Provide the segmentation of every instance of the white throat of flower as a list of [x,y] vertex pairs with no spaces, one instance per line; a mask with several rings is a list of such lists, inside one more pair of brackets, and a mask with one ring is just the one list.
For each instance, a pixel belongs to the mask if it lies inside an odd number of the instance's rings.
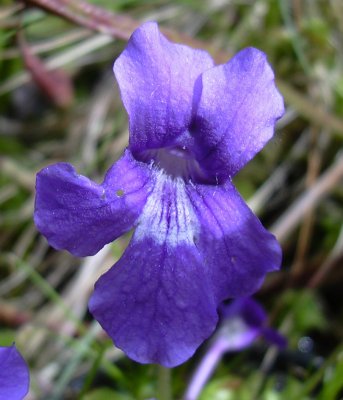
[[179,177],[174,178],[167,174],[162,170],[155,170],[155,184],[153,189],[148,198],[138,222],[138,226],[135,232],[135,240],[142,240],[150,237],[159,245],[164,243],[170,246],[175,247],[180,244],[185,244],[194,245],[194,238],[198,235],[199,229],[199,222],[197,218],[187,192],[186,185],[183,179]]

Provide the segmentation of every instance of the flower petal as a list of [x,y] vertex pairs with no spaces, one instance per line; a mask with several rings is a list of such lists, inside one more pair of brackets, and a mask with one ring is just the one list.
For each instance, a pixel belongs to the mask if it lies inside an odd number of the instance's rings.
[[281,349],[283,349],[287,347],[287,339],[281,334],[277,331],[271,328],[265,327],[261,330],[261,332],[264,337],[270,344],[275,345]]
[[25,361],[16,348],[15,345],[8,347],[0,347],[0,400],[22,400],[29,390],[29,371]]
[[261,328],[267,319],[267,315],[265,311],[261,305],[256,301],[252,298],[248,297],[242,297],[233,300],[230,304],[223,303],[220,308],[220,314],[223,319],[239,316],[244,319],[247,324],[252,327]]
[[268,272],[279,269],[281,262],[281,250],[276,238],[264,228],[258,219],[251,211],[237,192],[231,182],[227,181],[225,185],[219,186],[202,185],[188,186],[187,191],[201,225],[200,232],[195,243],[202,255],[213,284],[213,289],[218,303],[228,298],[247,296],[258,290]]
[[283,100],[275,86],[273,72],[266,59],[265,53],[253,48],[247,48],[240,52],[226,64],[215,67],[203,73],[197,82],[198,92],[202,89],[200,98],[195,96],[195,105],[196,109],[192,131],[196,141],[196,152],[199,163],[219,179],[235,175],[272,137],[276,120],[281,117],[284,111]]
[[70,164],[60,163],[45,168],[37,174],[35,211],[34,220],[38,229],[55,249],[65,249],[77,256],[87,256],[95,254],[106,244],[112,241],[133,227],[146,201],[149,192],[151,168],[146,164],[135,161],[128,149],[121,159],[110,168],[106,175],[104,182],[100,185],[91,181],[87,178],[76,173],[74,168]]
[[114,65],[114,72],[118,81],[124,105],[129,115],[130,127],[130,148],[134,155],[148,149],[170,146],[176,138],[187,130],[191,119],[192,101],[195,81],[200,74],[213,66],[213,59],[204,51],[192,49],[186,46],[169,42],[159,31],[156,23],[149,22],[143,25],[135,31],[130,39],[126,48],[116,61]]
[[222,346],[226,352],[240,351],[250,346],[257,338],[261,333],[257,328],[245,324],[244,320],[237,318],[225,322],[221,328],[218,332]]
[[[230,349],[238,344],[242,348],[249,346],[254,339],[258,336],[262,336],[271,344],[273,344],[280,348],[286,347],[287,343],[285,338],[275,330],[266,326],[267,318],[266,312],[260,304],[252,298],[246,297],[234,299],[230,304],[221,303],[220,310],[221,326],[218,333],[218,336],[223,336],[223,340],[227,342],[227,348]],[[233,333],[238,338],[235,340],[230,340]]]
[[173,367],[185,361],[192,356],[196,349],[213,331],[217,322],[216,306],[213,301],[202,261],[196,247],[183,244],[175,246],[165,243],[161,246],[154,238],[148,236],[143,240],[134,236],[129,246],[118,263],[100,278],[96,284],[94,293],[90,300],[89,307],[91,312],[113,340],[129,357],[141,363],[157,363],[169,367]]

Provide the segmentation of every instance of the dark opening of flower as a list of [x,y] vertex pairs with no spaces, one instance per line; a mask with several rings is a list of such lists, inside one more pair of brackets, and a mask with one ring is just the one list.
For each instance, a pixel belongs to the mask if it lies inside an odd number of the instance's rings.
[[0,347],[0,400],[22,400],[28,392],[29,388],[29,371],[25,361],[14,345],[7,347]]
[[47,167],[38,174],[35,219],[38,228],[56,249],[65,249],[77,256],[91,256],[130,229],[135,228],[130,244],[117,264],[98,280],[89,304],[90,310],[116,344],[130,357],[142,363],[158,363],[168,366],[175,366],[187,360],[201,343],[213,332],[218,320],[217,307],[224,299],[251,294],[259,288],[267,272],[278,269],[281,261],[281,251],[276,239],[265,230],[234,188],[231,179],[265,144],[273,135],[275,121],[282,115],[284,108],[282,99],[274,84],[274,75],[263,53],[253,48],[244,49],[225,65],[214,66],[213,59],[205,52],[169,42],[159,31],[156,23],[146,23],[134,32],[126,48],[114,63],[114,70],[129,117],[130,133],[129,145],[124,154],[108,171],[103,182],[99,185],[76,173],[72,165],[61,163]]

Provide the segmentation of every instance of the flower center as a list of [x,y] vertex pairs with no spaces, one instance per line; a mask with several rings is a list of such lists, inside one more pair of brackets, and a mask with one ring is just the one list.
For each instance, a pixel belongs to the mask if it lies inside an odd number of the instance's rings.
[[185,182],[192,181],[198,183],[210,183],[210,179],[200,165],[191,152],[184,145],[183,147],[175,146],[174,147],[162,148],[147,150],[139,154],[139,160],[148,163],[153,162],[156,166],[164,171],[168,175],[174,178],[182,178]]

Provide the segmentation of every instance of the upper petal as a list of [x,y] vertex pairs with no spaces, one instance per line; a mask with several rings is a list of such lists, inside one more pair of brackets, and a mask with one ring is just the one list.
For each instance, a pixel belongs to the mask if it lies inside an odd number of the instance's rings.
[[22,400],[29,390],[29,371],[26,363],[14,345],[7,347],[0,347],[0,400]]
[[196,83],[198,89],[197,93],[201,92],[201,96],[195,98],[195,112],[192,130],[196,143],[196,152],[199,163],[213,175],[221,179],[232,176],[260,151],[273,135],[276,120],[281,117],[284,111],[283,100],[274,83],[274,75],[264,53],[254,48],[248,48],[241,51],[227,63],[213,68],[203,73]]
[[149,22],[144,24],[134,32],[128,43],[126,48],[114,63],[114,72],[118,81],[125,107],[129,115],[130,129],[130,148],[135,155],[147,149],[163,147],[170,145],[181,134],[187,129],[191,118],[192,100],[195,81],[200,74],[214,65],[210,56],[204,51],[192,49],[186,46],[169,42],[159,31],[156,23]]
[[158,243],[153,236],[134,237],[118,263],[114,266],[98,280],[89,304],[90,311],[117,345],[131,358],[141,363],[157,363],[169,367],[174,367],[190,358],[197,348],[213,331],[217,322],[216,304],[214,302],[202,260],[195,246],[190,246],[182,242],[175,245],[169,242]]
[[267,273],[278,269],[281,263],[281,249],[275,237],[264,228],[258,219],[251,211],[237,192],[230,181],[221,186],[199,185],[186,187],[200,224],[200,230],[195,242],[207,266],[208,273],[212,282],[217,303],[229,298],[247,296],[257,291],[261,285]]
[[34,218],[37,228],[48,240],[55,249],[65,249],[77,256],[86,256],[95,254],[106,244],[112,241],[133,227],[144,205],[152,183],[151,178],[151,168],[146,164],[136,161],[128,150],[127,150],[121,159],[110,168],[102,184],[98,184],[83,176],[77,174],[74,168],[69,164],[59,163],[45,168],[37,174],[35,211]]

